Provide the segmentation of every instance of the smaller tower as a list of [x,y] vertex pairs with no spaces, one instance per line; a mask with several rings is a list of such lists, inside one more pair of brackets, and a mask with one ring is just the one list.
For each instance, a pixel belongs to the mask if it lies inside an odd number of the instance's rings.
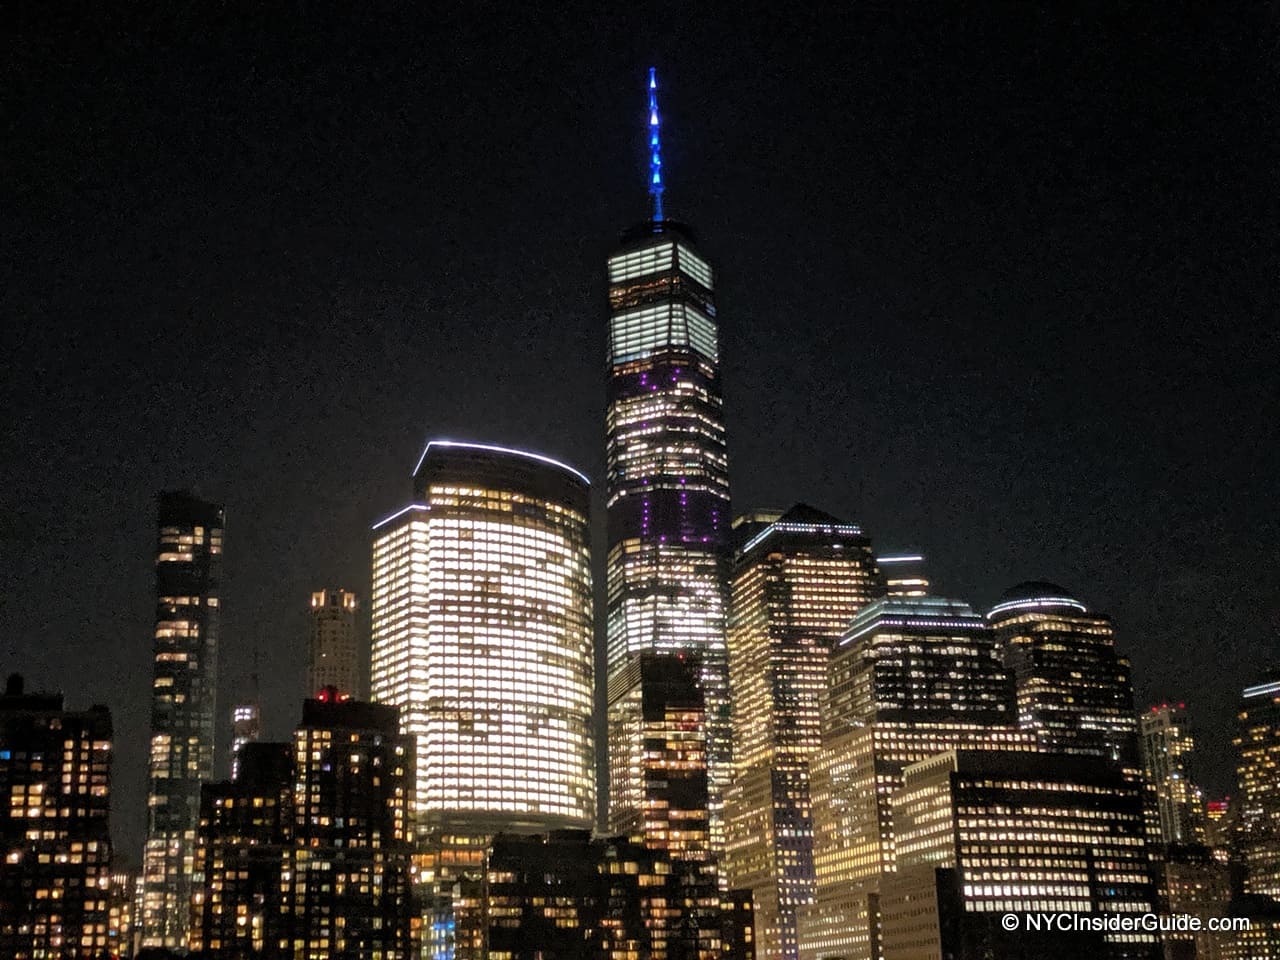
[[357,597],[354,592],[341,588],[327,588],[312,593],[310,605],[310,628],[307,696],[314,696],[322,689],[332,686],[354,697],[359,696],[361,685],[360,666],[356,630]]
[[1141,754],[1146,778],[1156,789],[1161,836],[1165,846],[1205,843],[1204,809],[1205,797],[1195,781],[1193,766],[1194,738],[1184,704],[1154,706],[1140,717]]

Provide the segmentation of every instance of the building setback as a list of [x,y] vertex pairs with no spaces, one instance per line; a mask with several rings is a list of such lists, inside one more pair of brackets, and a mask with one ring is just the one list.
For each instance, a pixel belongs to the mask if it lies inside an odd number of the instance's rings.
[[728,636],[731,689],[733,693],[734,775],[725,804],[726,842],[725,871],[729,885],[752,890],[758,955],[764,960],[795,960],[797,955],[796,910],[814,902],[813,827],[811,810],[810,761],[821,744],[820,707],[825,696],[829,653],[860,609],[884,593],[869,540],[858,527],[801,503],[766,523],[749,516],[735,521],[734,531],[754,530],[743,543],[734,566],[732,615]]
[[220,589],[225,509],[182,492],[166,492],[159,495],[151,732],[148,778],[148,823],[136,923],[142,947],[182,948],[187,939],[201,784],[212,778],[213,765]]
[[0,872],[0,956],[14,960],[43,960],[47,958],[96,958],[110,949],[111,844],[108,818],[112,740],[112,719],[106,707],[96,706],[86,711],[67,711],[61,694],[26,694],[21,676],[10,675],[0,701]]
[[203,789],[197,860],[202,882],[195,895],[190,947],[217,956],[287,956],[326,960],[350,957],[384,960],[416,959],[420,925],[412,890],[409,812],[413,789],[412,740],[400,734],[395,708],[350,700],[331,687],[303,705],[303,718],[290,743],[250,742],[242,752],[239,779],[208,785]]
[[[655,76],[649,72],[650,213],[647,220],[624,234],[621,247],[608,259],[609,322],[606,448],[608,531],[606,656],[610,684],[632,657],[643,652],[680,651],[698,655],[707,714],[712,847],[719,852],[722,845],[722,802],[731,771],[731,738],[725,641],[731,517],[725,431],[719,369],[720,350],[712,268],[697,251],[690,229],[666,217]],[[609,776],[617,784],[624,772]]]

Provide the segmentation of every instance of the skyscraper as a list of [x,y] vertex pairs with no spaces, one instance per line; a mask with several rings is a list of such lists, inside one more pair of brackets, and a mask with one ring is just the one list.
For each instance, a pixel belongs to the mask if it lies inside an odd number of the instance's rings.
[[1128,914],[1132,919],[1156,910],[1156,891],[1145,844],[1146,824],[1142,789],[1114,763],[1087,756],[1040,755],[1023,752],[950,750],[907,767],[892,802],[897,868],[883,879],[880,895],[882,948],[884,958],[961,957],[1035,957],[1039,960],[1076,960],[1083,957],[1154,960],[1162,956],[1155,933],[1144,931],[1010,931],[998,921],[1006,913]]
[[817,905],[799,910],[800,956],[805,960],[836,956],[852,959],[878,957],[878,900],[881,877],[896,869],[892,800],[906,766],[950,749],[1032,751],[1035,739],[1015,727],[1012,685],[999,660],[994,636],[982,618],[963,602],[935,597],[886,597],[867,605],[846,629],[831,658],[821,747],[811,762]]
[[142,947],[182,948],[186,944],[201,783],[212,777],[219,613],[219,593],[223,544],[224,508],[182,492],[166,492],[159,495],[156,567],[157,606],[155,624],[148,800],[148,826],[141,884],[141,900],[136,919]]
[[725,640],[730,526],[728,469],[719,370],[719,342],[711,267],[696,250],[690,229],[666,217],[656,77],[649,71],[650,216],[623,236],[621,247],[608,261],[610,315],[606,431],[608,535],[607,578],[607,662],[610,679],[635,655],[645,651],[683,651],[699,654],[707,710],[713,847],[720,847],[722,798],[730,775],[731,749]]
[[[759,528],[744,544],[735,562],[728,643],[731,687],[733,692],[734,776],[725,801],[726,846],[725,871],[730,885],[752,890],[757,928],[757,949],[760,960],[793,960],[797,956],[796,909],[814,901],[813,835],[809,763],[821,743],[820,708],[826,694],[828,655],[860,609],[883,593],[869,539],[858,527],[801,503]],[[753,521],[739,518],[733,529],[747,529]]]
[[261,732],[261,716],[259,703],[256,696],[252,699],[236,704],[232,711],[232,731],[230,771],[232,780],[237,780],[239,773],[241,752],[247,744],[255,742],[259,739]]
[[0,956],[8,958],[96,958],[110,949],[111,842],[108,819],[112,742],[111,714],[101,705],[85,711],[66,711],[62,695],[25,693],[21,675],[10,676],[0,700],[0,878]]
[[1129,661],[1117,652],[1110,617],[1090,612],[1086,605],[1056,584],[1032,580],[1010,588],[986,616],[997,634],[1005,665],[1016,681],[1019,724],[1035,734],[1043,751],[1101,756],[1122,762],[1138,775],[1137,721],[1134,712]]
[[1235,743],[1238,753],[1238,792],[1234,802],[1238,805],[1237,841],[1246,869],[1245,889],[1249,892],[1280,899],[1280,671],[1274,671],[1260,682],[1245,689],[1240,702]]
[[1205,843],[1205,798],[1195,779],[1194,770],[1194,756],[1195,743],[1185,704],[1154,706],[1139,718],[1142,760],[1146,779],[1155,786],[1162,840],[1166,846]]
[[[484,849],[493,833],[592,827],[596,816],[592,718],[593,696],[592,601],[588,526],[589,492],[586,476],[541,454],[489,445],[436,440],[428,443],[413,472],[414,501],[374,526],[372,603],[373,699],[399,708],[402,731],[416,738],[416,815],[427,856],[420,874],[460,911],[455,886],[470,908],[480,909],[479,892],[465,893],[465,883],[482,883]],[[443,950],[453,949],[460,960],[483,948],[483,929],[454,914],[439,919]]]
[[360,654],[356,631],[357,598],[354,592],[339,588],[330,588],[313,592],[310,602],[310,623],[307,695],[311,697],[326,687],[334,687],[352,697],[359,697],[361,690]]

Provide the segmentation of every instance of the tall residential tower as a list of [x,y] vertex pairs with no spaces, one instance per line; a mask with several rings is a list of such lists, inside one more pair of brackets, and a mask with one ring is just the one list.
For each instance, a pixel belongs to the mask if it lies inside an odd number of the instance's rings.
[[351,697],[359,697],[361,693],[360,649],[357,640],[356,614],[358,605],[356,594],[348,589],[330,588],[313,592],[310,602],[310,621],[307,696],[311,697],[327,687],[335,687]]
[[715,849],[722,843],[722,802],[730,771],[730,731],[725,633],[731,521],[725,432],[719,373],[719,343],[711,266],[697,252],[690,229],[666,217],[655,76],[649,72],[649,218],[624,234],[621,247],[608,261],[610,317],[608,403],[606,425],[608,538],[607,577],[607,664],[612,698],[616,679],[634,656],[644,652],[686,652],[698,655],[707,714],[712,843]]
[[137,923],[142,947],[186,948],[201,783],[212,777],[219,612],[219,592],[223,543],[224,508],[182,492],[165,492],[159,496],[156,566],[157,603],[154,630],[154,652],[148,799],[148,825]]

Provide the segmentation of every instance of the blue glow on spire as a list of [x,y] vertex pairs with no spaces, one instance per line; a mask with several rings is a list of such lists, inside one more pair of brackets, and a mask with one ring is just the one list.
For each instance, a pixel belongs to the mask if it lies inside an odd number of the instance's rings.
[[664,220],[663,203],[664,186],[662,176],[662,167],[660,133],[660,120],[657,102],[656,68],[651,67],[649,71],[648,98],[649,122],[650,172],[649,192],[652,203],[652,218],[655,223]]

